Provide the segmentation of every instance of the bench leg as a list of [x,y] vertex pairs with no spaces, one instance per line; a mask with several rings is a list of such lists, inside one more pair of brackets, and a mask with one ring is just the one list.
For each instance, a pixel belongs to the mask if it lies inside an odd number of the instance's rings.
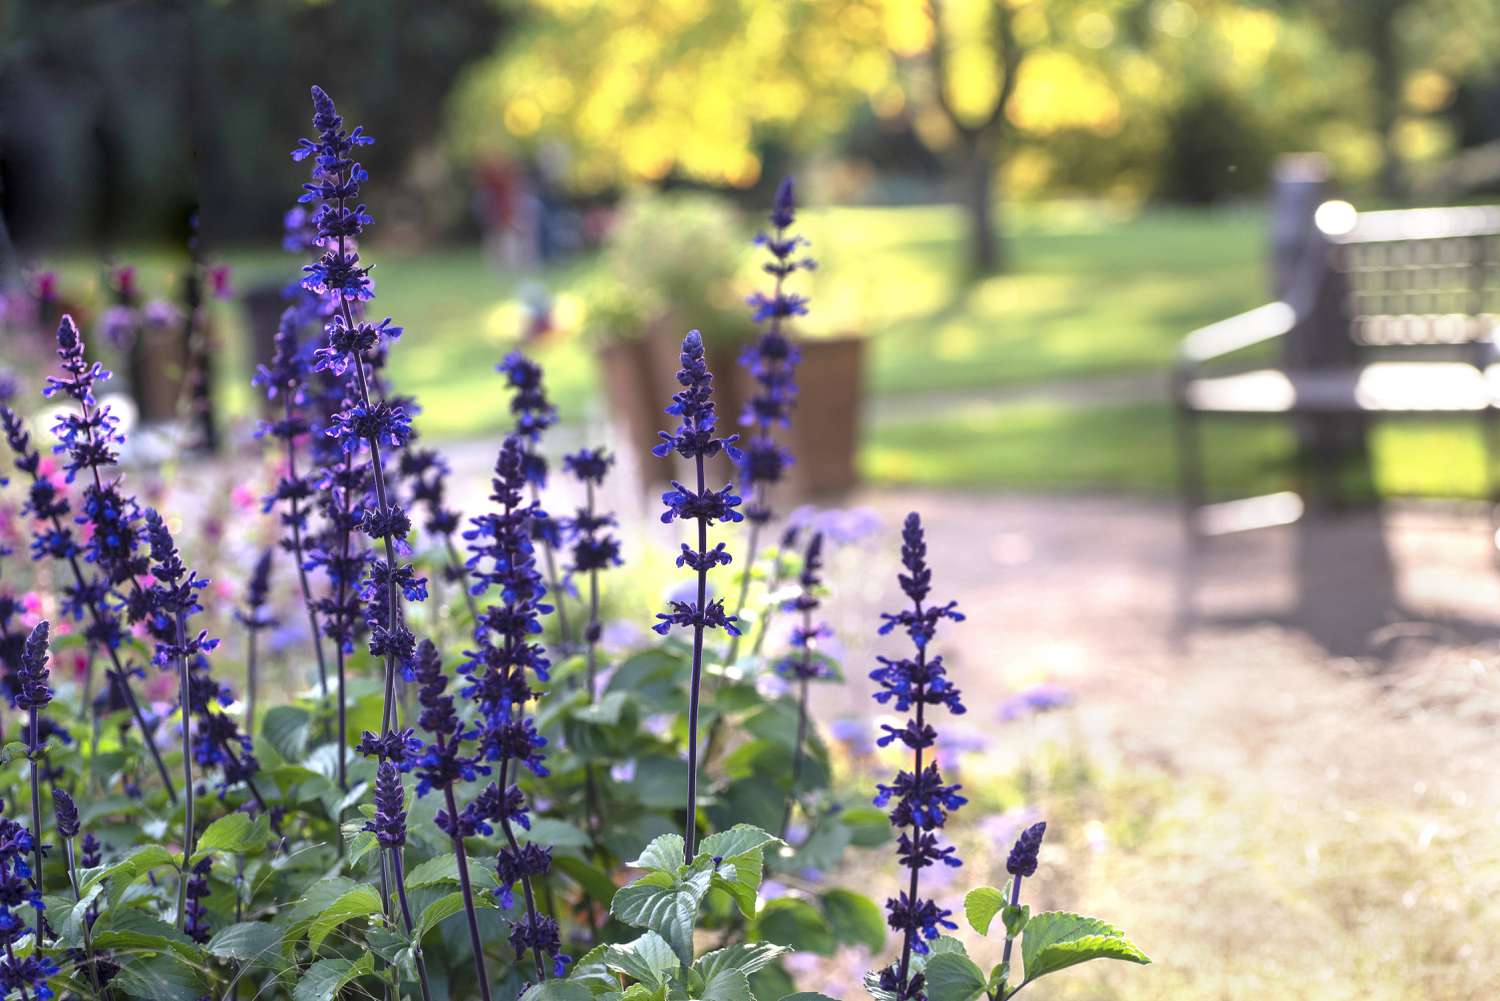
[[1179,501],[1184,534],[1183,560],[1179,572],[1173,636],[1174,642],[1181,643],[1193,624],[1196,610],[1194,600],[1204,538],[1201,528],[1200,515],[1206,499],[1201,431],[1201,415],[1187,407],[1180,404],[1174,408]]

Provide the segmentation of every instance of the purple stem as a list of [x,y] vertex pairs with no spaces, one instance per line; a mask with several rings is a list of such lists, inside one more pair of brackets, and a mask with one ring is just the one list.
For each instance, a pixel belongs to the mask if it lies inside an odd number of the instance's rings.
[[[483,1001],[492,1001],[484,962],[481,939],[475,910],[464,842],[458,831],[459,813],[451,784],[444,787],[444,793],[448,813],[454,825],[454,833],[451,837],[461,889],[463,895],[475,970]],[[504,779],[504,767],[502,763],[502,783]]]
[[[707,578],[708,564],[704,556],[707,551],[707,518],[701,515],[697,518],[698,526],[697,616],[694,625],[694,647],[690,686],[687,809],[685,825],[685,862],[691,863],[695,854],[696,826],[697,817],[698,725],[704,633],[704,618],[707,600]],[[705,489],[705,471],[702,453],[696,456],[696,492],[701,497]]]

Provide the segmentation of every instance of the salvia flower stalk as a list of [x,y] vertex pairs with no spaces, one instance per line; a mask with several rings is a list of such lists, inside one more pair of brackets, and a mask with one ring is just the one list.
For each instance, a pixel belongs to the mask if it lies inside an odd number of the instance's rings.
[[48,983],[50,977],[60,972],[58,965],[41,950],[35,948],[23,958],[17,958],[15,944],[28,933],[23,909],[28,906],[34,910],[37,923],[41,924],[44,905],[39,887],[40,871],[35,874],[27,858],[34,850],[34,835],[25,826],[7,817],[0,817],[0,941],[4,946],[4,955],[0,959],[0,983],[7,993],[12,989],[41,1001],[48,1001],[55,995]]
[[[1040,848],[1046,828],[1046,822],[1039,822],[1022,831],[1007,858],[1006,869],[1012,880],[1009,902],[1011,908],[1018,907],[1022,880],[1035,874],[1038,864]],[[1008,968],[1011,958],[1015,936],[1008,928],[1002,956],[1002,965]]]
[[784,677],[796,681],[798,696],[798,720],[790,780],[780,836],[785,839],[798,798],[809,722],[809,689],[811,681],[830,677],[827,663],[817,655],[817,642],[831,635],[829,627],[813,617],[821,606],[823,534],[814,533],[808,544],[799,578],[799,593],[783,603],[783,610],[798,613],[801,617],[790,638],[790,651],[776,663],[775,670]]
[[[58,354],[67,377],[49,377],[43,394],[65,393],[76,401],[79,409],[62,413],[53,429],[61,442],[55,449],[68,454],[66,479],[71,483],[81,469],[91,472],[81,510],[76,515],[63,487],[48,475],[23,421],[8,407],[0,406],[0,420],[17,469],[30,480],[23,512],[38,524],[30,551],[34,560],[50,559],[66,567],[71,583],[63,588],[61,611],[75,621],[87,620],[85,635],[92,650],[103,650],[109,658],[110,692],[128,707],[171,801],[176,802],[176,790],[154,741],[154,730],[136,698],[129,679],[143,671],[121,658],[125,633],[112,587],[127,584],[138,593],[137,578],[147,572],[146,562],[138,552],[141,513],[133,498],[123,496],[115,483],[105,484],[100,469],[117,463],[115,447],[122,439],[110,407],[96,403],[93,386],[111,375],[96,362],[87,362],[83,341],[71,317],[64,314],[57,329]],[[88,541],[81,544],[72,526],[75,521],[88,527]]]
[[465,746],[479,734],[476,727],[466,726],[460,718],[452,695],[447,692],[449,681],[435,645],[424,639],[416,650],[415,681],[419,687],[420,724],[432,737],[424,748],[417,742],[418,756],[412,759],[410,731],[390,733],[378,738],[367,730],[361,751],[378,753],[386,762],[416,767],[418,796],[437,790],[443,794],[444,806],[435,816],[435,823],[450,839],[462,892],[477,982],[482,998],[489,1001],[490,991],[464,843],[466,837],[492,832],[489,822],[498,806],[498,794],[482,795],[460,810],[454,786],[490,773],[491,769]]
[[500,600],[482,611],[474,632],[475,649],[468,651],[461,670],[467,680],[461,694],[477,704],[480,741],[486,761],[499,762],[498,784],[492,788],[498,800],[497,818],[505,840],[497,856],[500,902],[509,908],[516,883],[520,885],[524,900],[524,917],[513,924],[509,940],[520,962],[530,951],[539,979],[546,979],[549,963],[554,976],[562,976],[569,958],[561,953],[560,931],[555,918],[538,913],[533,882],[544,878],[551,869],[551,849],[531,841],[522,846],[515,833],[515,824],[530,829],[526,798],[516,781],[523,766],[539,777],[548,775],[543,750],[547,743],[526,713],[527,703],[539,697],[531,682],[548,680],[550,663],[542,646],[533,640],[542,632],[541,617],[554,609],[542,601],[548,591],[536,564],[534,541],[547,535],[536,526],[549,517],[534,500],[527,503],[527,450],[521,435],[507,436],[496,461],[491,499],[498,509],[470,519],[472,527],[464,533],[471,555],[469,566],[476,595],[494,588]]
[[459,585],[472,621],[478,618],[477,604],[464,582],[466,574],[454,537],[459,529],[461,518],[459,512],[448,506],[446,480],[451,471],[447,462],[437,450],[423,448],[403,449],[399,465],[400,474],[411,486],[411,497],[414,504],[422,503],[428,514],[423,528],[432,538],[441,540],[447,562],[443,570],[443,579]]
[[[19,693],[16,702],[17,707],[27,713],[26,751],[31,789],[32,843],[35,891],[39,896],[42,892],[43,852],[41,836],[41,764],[44,748],[39,723],[41,711],[51,703],[53,695],[47,663],[49,656],[49,622],[43,621],[34,627],[26,641],[17,675]],[[35,933],[38,946],[43,942],[44,920],[40,908],[36,915]]]
[[262,551],[255,564],[246,590],[245,607],[237,612],[237,617],[246,630],[245,731],[254,734],[254,728],[258,689],[258,637],[261,632],[275,625],[275,621],[267,613],[267,603],[269,595],[269,577],[273,551],[269,548]]
[[[797,271],[816,268],[812,257],[797,254],[808,241],[788,232],[795,221],[795,198],[792,177],[785,177],[777,188],[770,217],[771,230],[757,235],[756,244],[765,248],[770,258],[762,267],[774,279],[771,293],[756,292],[747,298],[756,324],[765,324],[762,333],[744,351],[739,361],[751,374],[757,386],[740,417],[740,424],[751,430],[738,460],[740,485],[750,499],[744,511],[750,526],[745,562],[735,614],[742,612],[748,596],[751,572],[757,558],[761,529],[773,517],[768,493],[782,478],[792,459],[790,452],[775,440],[776,429],[788,427],[797,394],[795,370],[801,356],[783,328],[788,318],[807,314],[807,297],[786,290],[786,280]],[[738,653],[739,637],[732,638],[728,658],[732,662]]]
[[[308,578],[308,561],[304,543],[316,485],[314,478],[299,472],[297,442],[309,434],[312,426],[303,410],[307,402],[308,358],[298,342],[295,312],[289,309],[283,315],[275,336],[273,356],[269,365],[260,366],[252,383],[264,389],[269,401],[280,401],[281,413],[277,418],[262,423],[256,432],[259,437],[274,437],[282,443],[284,468],[273,492],[262,499],[263,514],[280,507],[278,517],[284,532],[280,545],[294,559],[317,667],[320,693],[326,697],[328,690],[327,670],[318,610]],[[247,728],[253,732],[253,715],[247,711]]]
[[738,436],[718,437],[711,374],[707,366],[701,334],[695,329],[684,337],[677,379],[681,387],[665,411],[681,421],[675,430],[658,432],[662,440],[652,451],[662,459],[674,453],[695,463],[695,488],[690,488],[675,480],[662,499],[667,509],[661,517],[662,522],[687,521],[696,522],[696,548],[683,542],[676,566],[689,568],[697,575],[696,601],[672,600],[668,613],[658,613],[654,630],[664,636],[675,626],[693,631],[693,655],[690,685],[688,740],[688,780],[684,842],[685,860],[690,863],[695,855],[697,811],[698,722],[705,630],[721,628],[733,637],[739,634],[736,616],[726,614],[722,598],[709,599],[707,577],[712,568],[732,562],[723,541],[709,548],[708,528],[716,523],[735,523],[744,519],[732,483],[714,491],[705,484],[705,461],[724,451],[737,462],[741,454],[734,444]]
[[[524,474],[534,502],[539,500],[541,492],[546,487],[549,471],[547,460],[539,450],[540,436],[557,422],[557,411],[546,395],[543,369],[520,352],[512,351],[496,366],[496,370],[504,375],[512,394],[510,410],[515,422],[513,433],[524,442],[523,459]],[[561,525],[553,519],[539,519],[535,524],[536,540],[541,544],[547,584],[554,598],[561,647],[566,651],[570,647],[571,637],[556,560],[556,551],[562,547]]]
[[411,670],[416,640],[402,617],[402,602],[425,599],[425,582],[415,576],[411,564],[400,560],[410,528],[410,519],[387,487],[384,449],[399,449],[411,434],[410,413],[401,403],[374,397],[368,365],[402,332],[388,318],[376,324],[356,318],[353,304],[374,299],[368,271],[351,243],[373,219],[357,199],[367,171],[351,157],[356,148],[374,142],[359,126],[347,132],[331,98],[316,85],[312,90],[316,139],[302,139],[292,157],[313,160],[312,181],[304,185],[303,202],[318,205],[313,216],[323,253],[304,269],[303,286],[314,294],[336,296],[339,307],[326,324],[327,343],[315,352],[316,368],[346,379],[347,405],[333,416],[326,435],[338,441],[347,456],[364,447],[370,455],[369,467],[376,503],[362,510],[360,527],[364,534],[381,542],[385,558],[373,560],[360,588],[370,626],[369,652],[385,664],[382,734],[390,733],[396,723],[396,672]]
[[[375,814],[363,829],[374,833],[381,850],[389,853],[392,880],[396,890],[403,924],[409,937],[415,931],[411,907],[406,892],[403,859],[403,848],[406,842],[406,821],[405,794],[400,771],[394,762],[386,760],[378,764],[375,786]],[[413,957],[423,1001],[430,1001],[431,995],[426,967],[420,943],[413,941]]]
[[899,741],[913,753],[912,769],[899,771],[892,785],[879,784],[875,805],[883,807],[895,801],[889,815],[892,825],[903,830],[898,840],[898,860],[909,872],[908,887],[886,902],[889,926],[903,936],[900,961],[880,971],[879,985],[901,1001],[925,997],[921,975],[912,973],[912,953],[925,953],[942,929],[955,929],[950,910],[940,907],[936,901],[920,896],[920,873],[938,862],[955,868],[962,864],[953,847],[941,845],[938,834],[950,814],[965,803],[957,784],[945,784],[936,760],[927,761],[927,751],[936,745],[938,733],[926,714],[928,707],[945,706],[953,715],[965,712],[958,689],[948,680],[941,656],[928,651],[941,620],[963,621],[954,601],[940,604],[929,601],[932,577],[920,515],[912,512],[904,522],[901,558],[905,572],[898,575],[900,587],[912,605],[895,613],[883,613],[882,636],[900,627],[912,642],[914,654],[899,658],[878,658],[881,666],[869,675],[879,686],[874,699],[910,716],[902,727],[882,723],[883,735],[876,742],[883,747]]
[[[54,788],[53,795],[55,828],[63,848],[65,866],[75,902],[81,901],[82,897],[73,842],[80,832],[81,826],[78,809],[72,797],[62,788]],[[84,960],[88,969],[90,979],[97,993],[101,988],[99,973],[95,963],[92,937],[92,918],[86,915],[80,926],[84,947]]]
[[615,457],[603,448],[580,450],[564,457],[564,467],[585,487],[585,504],[576,511],[568,526],[572,536],[572,561],[568,568],[571,575],[586,575],[588,582],[588,617],[583,634],[586,657],[586,674],[590,703],[596,699],[597,653],[601,637],[599,572],[622,564],[619,539],[609,531],[618,526],[614,514],[597,511],[597,494]]

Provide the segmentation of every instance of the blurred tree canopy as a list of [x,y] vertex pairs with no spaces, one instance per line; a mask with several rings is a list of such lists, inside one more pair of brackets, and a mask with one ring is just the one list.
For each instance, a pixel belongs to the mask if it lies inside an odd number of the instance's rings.
[[867,116],[912,136],[948,166],[954,192],[971,208],[973,264],[985,271],[1000,260],[997,225],[988,215],[996,183],[1011,193],[1070,192],[1207,201],[1259,190],[1278,152],[1321,148],[1351,185],[1368,184],[1395,160],[1418,161],[1446,154],[1457,131],[1446,119],[1460,83],[1493,87],[1499,5],[1490,0],[785,0],[534,0],[524,6],[522,25],[495,54],[466,72],[450,107],[449,142],[462,159],[552,150],[582,191],[672,177],[741,188],[758,181],[768,152],[818,153]]

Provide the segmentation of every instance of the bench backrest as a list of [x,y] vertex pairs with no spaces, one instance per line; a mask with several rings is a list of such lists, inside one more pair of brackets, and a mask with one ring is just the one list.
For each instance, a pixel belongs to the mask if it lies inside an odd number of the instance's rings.
[[1486,206],[1361,212],[1352,228],[1341,234],[1324,234],[1333,245],[1332,269],[1342,280],[1350,337],[1362,348],[1457,347],[1488,340],[1500,321],[1500,206]]

